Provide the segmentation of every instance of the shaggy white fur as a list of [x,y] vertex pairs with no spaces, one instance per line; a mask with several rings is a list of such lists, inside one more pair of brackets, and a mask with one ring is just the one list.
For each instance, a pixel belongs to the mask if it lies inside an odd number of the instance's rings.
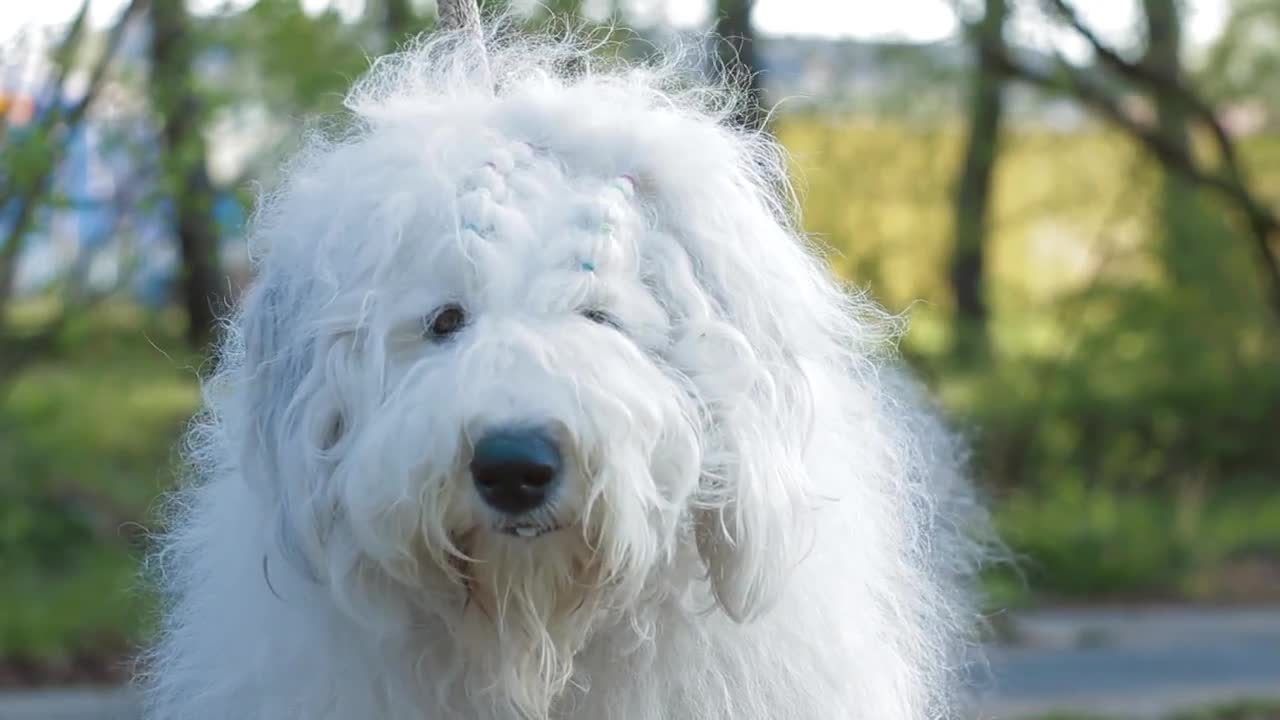
[[[511,720],[915,720],[959,717],[976,616],[967,585],[982,554],[985,518],[961,473],[962,455],[890,358],[897,323],[868,300],[841,288],[795,226],[781,151],[767,139],[724,127],[733,95],[687,79],[679,59],[658,65],[599,67],[578,41],[502,37],[493,25],[482,54],[461,35],[439,34],[406,52],[381,59],[348,98],[350,129],[312,137],[254,220],[258,275],[229,331],[187,454],[198,476],[173,499],[169,531],[154,564],[169,598],[162,637],[148,660],[148,717],[154,720]],[[485,504],[468,469],[477,436],[516,423],[551,428],[564,456],[562,490],[545,505],[514,519]]]

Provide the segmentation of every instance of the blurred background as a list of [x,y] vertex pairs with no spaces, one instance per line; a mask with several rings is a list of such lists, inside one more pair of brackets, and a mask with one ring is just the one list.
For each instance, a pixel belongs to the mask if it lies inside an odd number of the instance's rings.
[[[808,232],[834,248],[835,270],[911,321],[900,347],[974,446],[973,463],[1018,563],[988,573],[993,672],[983,717],[1280,719],[1280,566],[1280,0],[565,0],[517,4],[532,29],[569,17],[615,30],[600,52],[639,58],[684,36],[715,30],[707,73],[726,72],[759,100],[736,120],[775,134],[789,150]],[[435,25],[431,0],[2,0],[0,4],[0,718],[135,717],[128,694],[109,690],[127,679],[129,651],[152,622],[148,598],[134,591],[156,496],[180,473],[178,446],[221,314],[249,277],[242,231],[259,185],[268,184],[309,117],[340,108],[342,92],[374,56]],[[64,687],[108,688],[76,696]]]

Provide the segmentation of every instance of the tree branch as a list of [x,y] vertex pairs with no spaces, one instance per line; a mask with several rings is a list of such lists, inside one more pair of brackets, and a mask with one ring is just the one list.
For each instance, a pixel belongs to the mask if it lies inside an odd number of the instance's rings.
[[1002,71],[1019,80],[1052,92],[1066,92],[1141,143],[1167,167],[1183,174],[1196,183],[1214,190],[1231,202],[1246,218],[1268,282],[1269,301],[1276,315],[1280,318],[1280,260],[1272,246],[1272,238],[1280,237],[1280,219],[1247,185],[1238,169],[1233,173],[1231,163],[1224,154],[1225,173],[1215,173],[1202,168],[1188,150],[1170,142],[1158,129],[1136,118],[1124,109],[1119,97],[1058,55],[1052,72],[1045,71],[1014,58],[1011,53],[993,48],[983,48]]
[[[74,48],[78,45],[89,3],[85,1],[58,51],[59,71],[54,86],[53,106],[33,133],[48,146],[42,150],[45,154],[32,176],[9,190],[14,196],[17,207],[11,226],[0,247],[0,321],[3,320],[15,279],[17,262],[25,238],[34,219],[36,206],[46,192],[65,149],[64,138],[78,127],[101,90],[111,63],[122,41],[130,20],[146,6],[148,0],[131,0],[109,32],[105,49],[91,72],[87,89],[79,101],[64,114],[61,99],[70,70]],[[0,208],[8,204],[8,198],[0,196]]]
[[1246,180],[1233,140],[1220,121],[1214,108],[1189,87],[1181,78],[1158,72],[1144,64],[1127,60],[1098,37],[1081,19],[1073,7],[1064,0],[1045,0],[1050,10],[1060,17],[1091,46],[1101,63],[1123,77],[1151,91],[1169,96],[1192,113],[1196,120],[1209,129],[1213,136],[1227,173],[1242,183]]

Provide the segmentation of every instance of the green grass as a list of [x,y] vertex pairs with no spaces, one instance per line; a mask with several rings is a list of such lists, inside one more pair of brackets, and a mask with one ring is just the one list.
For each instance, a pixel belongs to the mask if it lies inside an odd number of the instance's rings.
[[[1178,712],[1168,716],[1163,720],[1280,720],[1280,701],[1246,700],[1238,702]],[[1123,716],[1104,716],[1074,713],[1051,713],[1053,714],[1035,716],[1023,720],[1128,720]]]
[[1211,603],[1275,599],[1280,588],[1275,582],[1248,588],[1241,586],[1252,563],[1266,563],[1271,570],[1280,569],[1280,495],[1270,488],[1235,488],[1205,497],[1126,493],[1100,488],[1062,486],[1053,489],[1009,494],[997,504],[996,518],[1001,535],[1018,556],[1018,573],[1002,567],[988,577],[989,592],[1002,604],[1029,602],[1130,601],[1176,599]]
[[139,549],[137,524],[145,524],[155,497],[172,482],[176,442],[198,399],[191,356],[182,351],[174,318],[148,318],[127,307],[110,307],[69,326],[52,356],[30,367],[0,390],[0,547],[0,654],[55,661],[68,653],[120,645],[121,639],[136,635],[147,614],[144,597],[135,590]]
[[1272,700],[1244,700],[1228,704],[1176,713],[1168,720],[1280,720],[1280,701]]

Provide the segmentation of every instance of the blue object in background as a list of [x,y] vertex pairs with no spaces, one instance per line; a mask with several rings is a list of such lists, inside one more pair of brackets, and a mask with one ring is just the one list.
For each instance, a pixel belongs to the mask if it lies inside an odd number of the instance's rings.
[[[110,291],[120,284],[120,273],[130,273],[123,288],[146,307],[161,308],[172,301],[180,267],[172,199],[159,195],[159,152],[152,142],[154,133],[141,118],[117,119],[109,123],[90,117],[67,138],[62,161],[52,180],[52,197],[66,199],[66,204],[39,207],[24,242],[15,290],[20,296],[43,292],[70,273],[83,273],[90,292]],[[213,212],[224,257],[231,256],[240,243],[247,214],[236,194],[222,190],[214,197]],[[17,215],[16,201],[0,209],[0,238],[6,237]],[[37,123],[10,128],[9,142],[21,142]],[[46,114],[51,106],[46,98],[35,108],[36,118]]]

